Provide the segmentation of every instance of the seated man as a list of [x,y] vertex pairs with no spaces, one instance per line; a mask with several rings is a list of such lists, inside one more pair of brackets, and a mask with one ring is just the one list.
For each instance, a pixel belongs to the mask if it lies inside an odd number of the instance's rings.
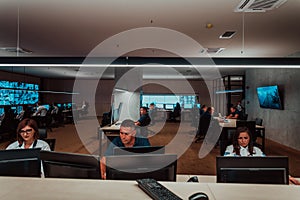
[[[120,135],[114,139],[108,147],[105,153],[105,156],[111,156],[113,153],[113,149],[116,147],[130,147],[147,146],[151,146],[148,139],[140,137],[136,137],[136,127],[133,121],[128,119],[122,122],[120,126]],[[103,179],[106,179],[106,173],[105,175],[106,170],[106,166],[105,165],[106,161],[105,157],[103,157],[100,164],[101,166],[101,174]]]
[[240,119],[240,113],[235,106],[232,106],[230,109],[230,114],[225,118],[228,119]]
[[142,126],[140,127],[148,126],[150,124],[151,120],[151,118],[149,116],[147,109],[147,107],[141,107],[140,110],[140,117],[138,121],[134,122],[136,126]]
[[40,100],[37,104],[36,112],[32,114],[34,115],[31,116],[39,116],[43,117],[46,116],[47,112],[47,109],[42,105],[41,104]]

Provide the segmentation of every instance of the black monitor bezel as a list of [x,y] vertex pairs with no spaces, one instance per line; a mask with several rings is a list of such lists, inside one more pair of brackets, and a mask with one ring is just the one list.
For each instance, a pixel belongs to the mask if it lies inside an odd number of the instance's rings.
[[0,176],[6,176],[27,177],[41,177],[41,167],[40,150],[41,149],[38,148],[34,149],[18,149],[0,150]]
[[111,180],[134,180],[144,178],[152,178],[159,181],[176,181],[177,163],[177,155],[173,154],[146,154],[142,155],[132,155],[110,156],[106,156],[106,179]]
[[138,146],[136,147],[115,147],[113,150],[113,155],[130,155],[147,154],[164,154],[165,152],[165,146]]
[[[44,172],[46,178],[66,178],[89,179],[101,179],[100,166],[100,161],[99,156],[87,154],[81,154],[61,152],[47,151],[41,151],[41,159],[43,164]],[[81,174],[80,173],[74,174],[74,170],[75,171],[81,172],[79,171],[86,172]],[[63,173],[64,170],[67,173]]]
[[[267,184],[289,184],[289,164],[287,156],[277,156],[255,157],[247,157],[225,156],[216,156],[216,166],[217,182],[220,183],[244,183]],[[272,176],[267,179],[268,175],[267,172],[273,173],[271,172],[275,170],[285,172],[282,178],[278,177],[273,177],[277,179],[271,180]],[[239,175],[239,180],[227,179],[225,181],[225,174],[236,169],[236,174],[240,174]],[[238,170],[243,170],[246,171],[251,172],[253,180],[243,180],[241,171],[239,173]],[[255,174],[259,174],[259,177],[253,176]],[[266,178],[263,178],[264,173],[266,174]],[[265,172],[261,174],[259,171]],[[257,178],[257,181],[254,179]]]

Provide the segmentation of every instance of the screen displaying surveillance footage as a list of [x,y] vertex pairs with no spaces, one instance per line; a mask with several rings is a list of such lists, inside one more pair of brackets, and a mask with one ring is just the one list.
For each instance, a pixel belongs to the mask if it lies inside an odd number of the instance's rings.
[[30,83],[18,82],[4,81],[0,81],[0,106],[7,105],[15,105],[34,104],[38,102],[39,96],[38,89],[39,91],[39,85]]

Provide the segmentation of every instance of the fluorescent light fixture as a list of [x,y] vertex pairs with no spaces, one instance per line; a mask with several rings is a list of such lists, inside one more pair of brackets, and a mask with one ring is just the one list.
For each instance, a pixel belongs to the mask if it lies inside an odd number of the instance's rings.
[[114,91],[119,92],[128,92],[128,90],[121,88],[114,88]]
[[300,68],[300,65],[175,65],[155,64],[137,64],[133,65],[127,64],[129,65],[121,64],[113,64],[109,65],[105,64],[0,64],[0,67],[27,67],[25,66],[32,67],[127,67],[125,68],[132,67],[159,67],[157,68],[164,67],[174,67],[172,68],[181,67],[185,67],[190,68],[194,67],[207,68],[213,67],[222,68],[273,68],[271,69],[278,68]]
[[237,89],[235,90],[226,90],[216,91],[216,94],[220,94],[231,93],[239,93],[244,91],[241,89]]
[[37,91],[37,92],[41,93],[45,93],[60,94],[75,95],[81,94],[77,92],[71,92],[57,91]]

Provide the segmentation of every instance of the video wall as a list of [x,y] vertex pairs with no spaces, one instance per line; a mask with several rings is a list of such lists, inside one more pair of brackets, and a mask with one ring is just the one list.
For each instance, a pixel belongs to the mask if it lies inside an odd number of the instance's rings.
[[0,81],[0,106],[9,105],[16,105],[33,104],[37,103],[37,102],[39,98],[39,85],[30,83],[18,82],[4,81]]
[[171,109],[175,106],[177,102],[184,108],[186,109],[190,109],[193,108],[196,103],[196,101],[197,97],[194,95],[173,95],[165,94],[167,95],[159,94],[146,94],[142,95],[142,105],[148,107],[149,107],[150,103],[155,103],[156,107],[158,108]]

